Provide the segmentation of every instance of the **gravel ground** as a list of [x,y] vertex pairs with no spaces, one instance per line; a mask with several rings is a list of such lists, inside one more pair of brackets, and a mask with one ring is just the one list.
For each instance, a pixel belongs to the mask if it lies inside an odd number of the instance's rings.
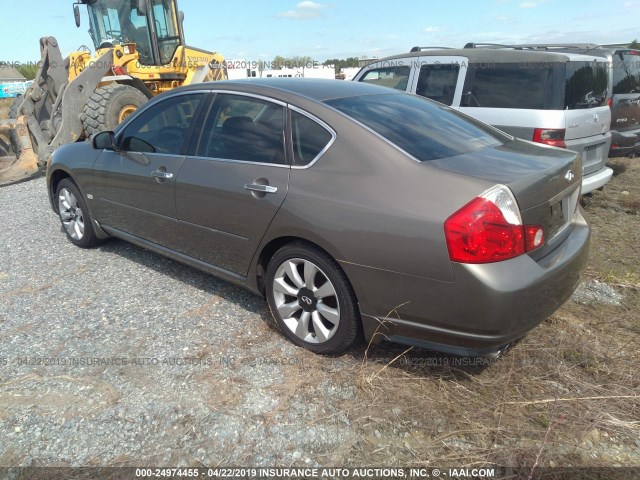
[[[305,363],[315,356],[292,346],[267,322],[270,317],[265,301],[247,291],[121,241],[113,240],[94,250],[80,250],[65,239],[56,215],[49,209],[43,178],[0,189],[0,205],[16,207],[0,209],[3,253],[0,259],[0,434],[0,465],[40,465],[137,464],[182,466],[228,464],[266,466],[278,464],[317,464],[314,455],[334,450],[349,437],[348,424],[330,417],[332,398],[354,395],[355,387],[331,388],[330,367],[317,378],[314,404],[309,404],[293,391],[284,404],[279,391],[290,375],[306,376],[313,373]],[[356,363],[348,355],[339,362]]]

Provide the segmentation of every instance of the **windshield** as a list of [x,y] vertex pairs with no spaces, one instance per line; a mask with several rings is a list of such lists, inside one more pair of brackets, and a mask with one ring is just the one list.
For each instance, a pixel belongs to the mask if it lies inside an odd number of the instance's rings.
[[627,53],[614,54],[613,59],[613,73],[614,77],[613,86],[613,94],[623,94],[636,93],[640,92],[640,51],[630,51]]
[[88,9],[90,24],[90,34],[96,49],[108,48],[115,44],[135,43],[140,56],[140,64],[153,64],[152,47],[147,18],[138,11],[136,0],[96,0],[95,2],[88,4]]
[[326,100],[327,104],[370,128],[421,162],[466,154],[489,147],[497,147],[511,140],[511,138],[492,128],[451,109],[418,96],[401,93],[395,94],[372,95]]

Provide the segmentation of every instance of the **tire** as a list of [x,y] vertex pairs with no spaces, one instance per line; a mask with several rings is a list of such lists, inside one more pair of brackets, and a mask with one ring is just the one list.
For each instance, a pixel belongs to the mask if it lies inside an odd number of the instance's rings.
[[271,312],[282,332],[294,343],[316,353],[333,354],[344,352],[352,346],[360,333],[361,325],[358,303],[352,288],[346,276],[338,264],[323,251],[316,247],[302,243],[294,243],[283,247],[275,253],[267,268],[266,277],[266,295]]
[[60,181],[56,191],[56,206],[62,226],[69,240],[75,245],[82,248],[92,248],[103,242],[96,237],[87,206],[79,189],[70,178],[66,178]]
[[90,137],[95,134],[104,131],[113,131],[125,118],[147,102],[147,98],[142,92],[135,88],[128,85],[118,84],[110,84],[109,86],[97,88],[91,96],[84,108],[80,118],[84,127],[86,136]]

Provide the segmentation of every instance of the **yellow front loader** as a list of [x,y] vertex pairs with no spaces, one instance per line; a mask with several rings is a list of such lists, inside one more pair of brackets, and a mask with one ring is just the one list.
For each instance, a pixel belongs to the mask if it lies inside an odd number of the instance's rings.
[[186,46],[184,38],[183,24],[184,14],[178,9],[177,0],[80,0],[74,7],[76,26],[81,26],[80,6],[86,5],[89,19],[89,32],[96,50],[92,56],[88,48],[74,52],[64,59],[55,37],[45,37],[40,40],[41,60],[33,85],[12,104],[9,121],[0,121],[0,133],[4,132],[11,142],[0,142],[0,185],[15,182],[32,176],[45,166],[53,151],[61,145],[82,140],[100,131],[112,130],[128,116],[153,96],[180,86],[228,78],[224,60],[220,54]]

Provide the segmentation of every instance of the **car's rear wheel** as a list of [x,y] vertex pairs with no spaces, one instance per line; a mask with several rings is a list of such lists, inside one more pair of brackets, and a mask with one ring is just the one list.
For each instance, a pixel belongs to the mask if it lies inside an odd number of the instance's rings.
[[296,344],[314,352],[327,354],[343,352],[353,344],[359,333],[360,319],[357,301],[352,288],[346,276],[335,260],[319,249],[309,245],[298,243],[281,247],[272,258],[266,271],[266,288],[267,298],[272,314],[284,334]]
[[102,242],[95,235],[89,212],[79,189],[71,179],[67,178],[60,181],[56,191],[56,200],[59,217],[63,228],[70,241],[75,245],[82,248],[91,248]]

